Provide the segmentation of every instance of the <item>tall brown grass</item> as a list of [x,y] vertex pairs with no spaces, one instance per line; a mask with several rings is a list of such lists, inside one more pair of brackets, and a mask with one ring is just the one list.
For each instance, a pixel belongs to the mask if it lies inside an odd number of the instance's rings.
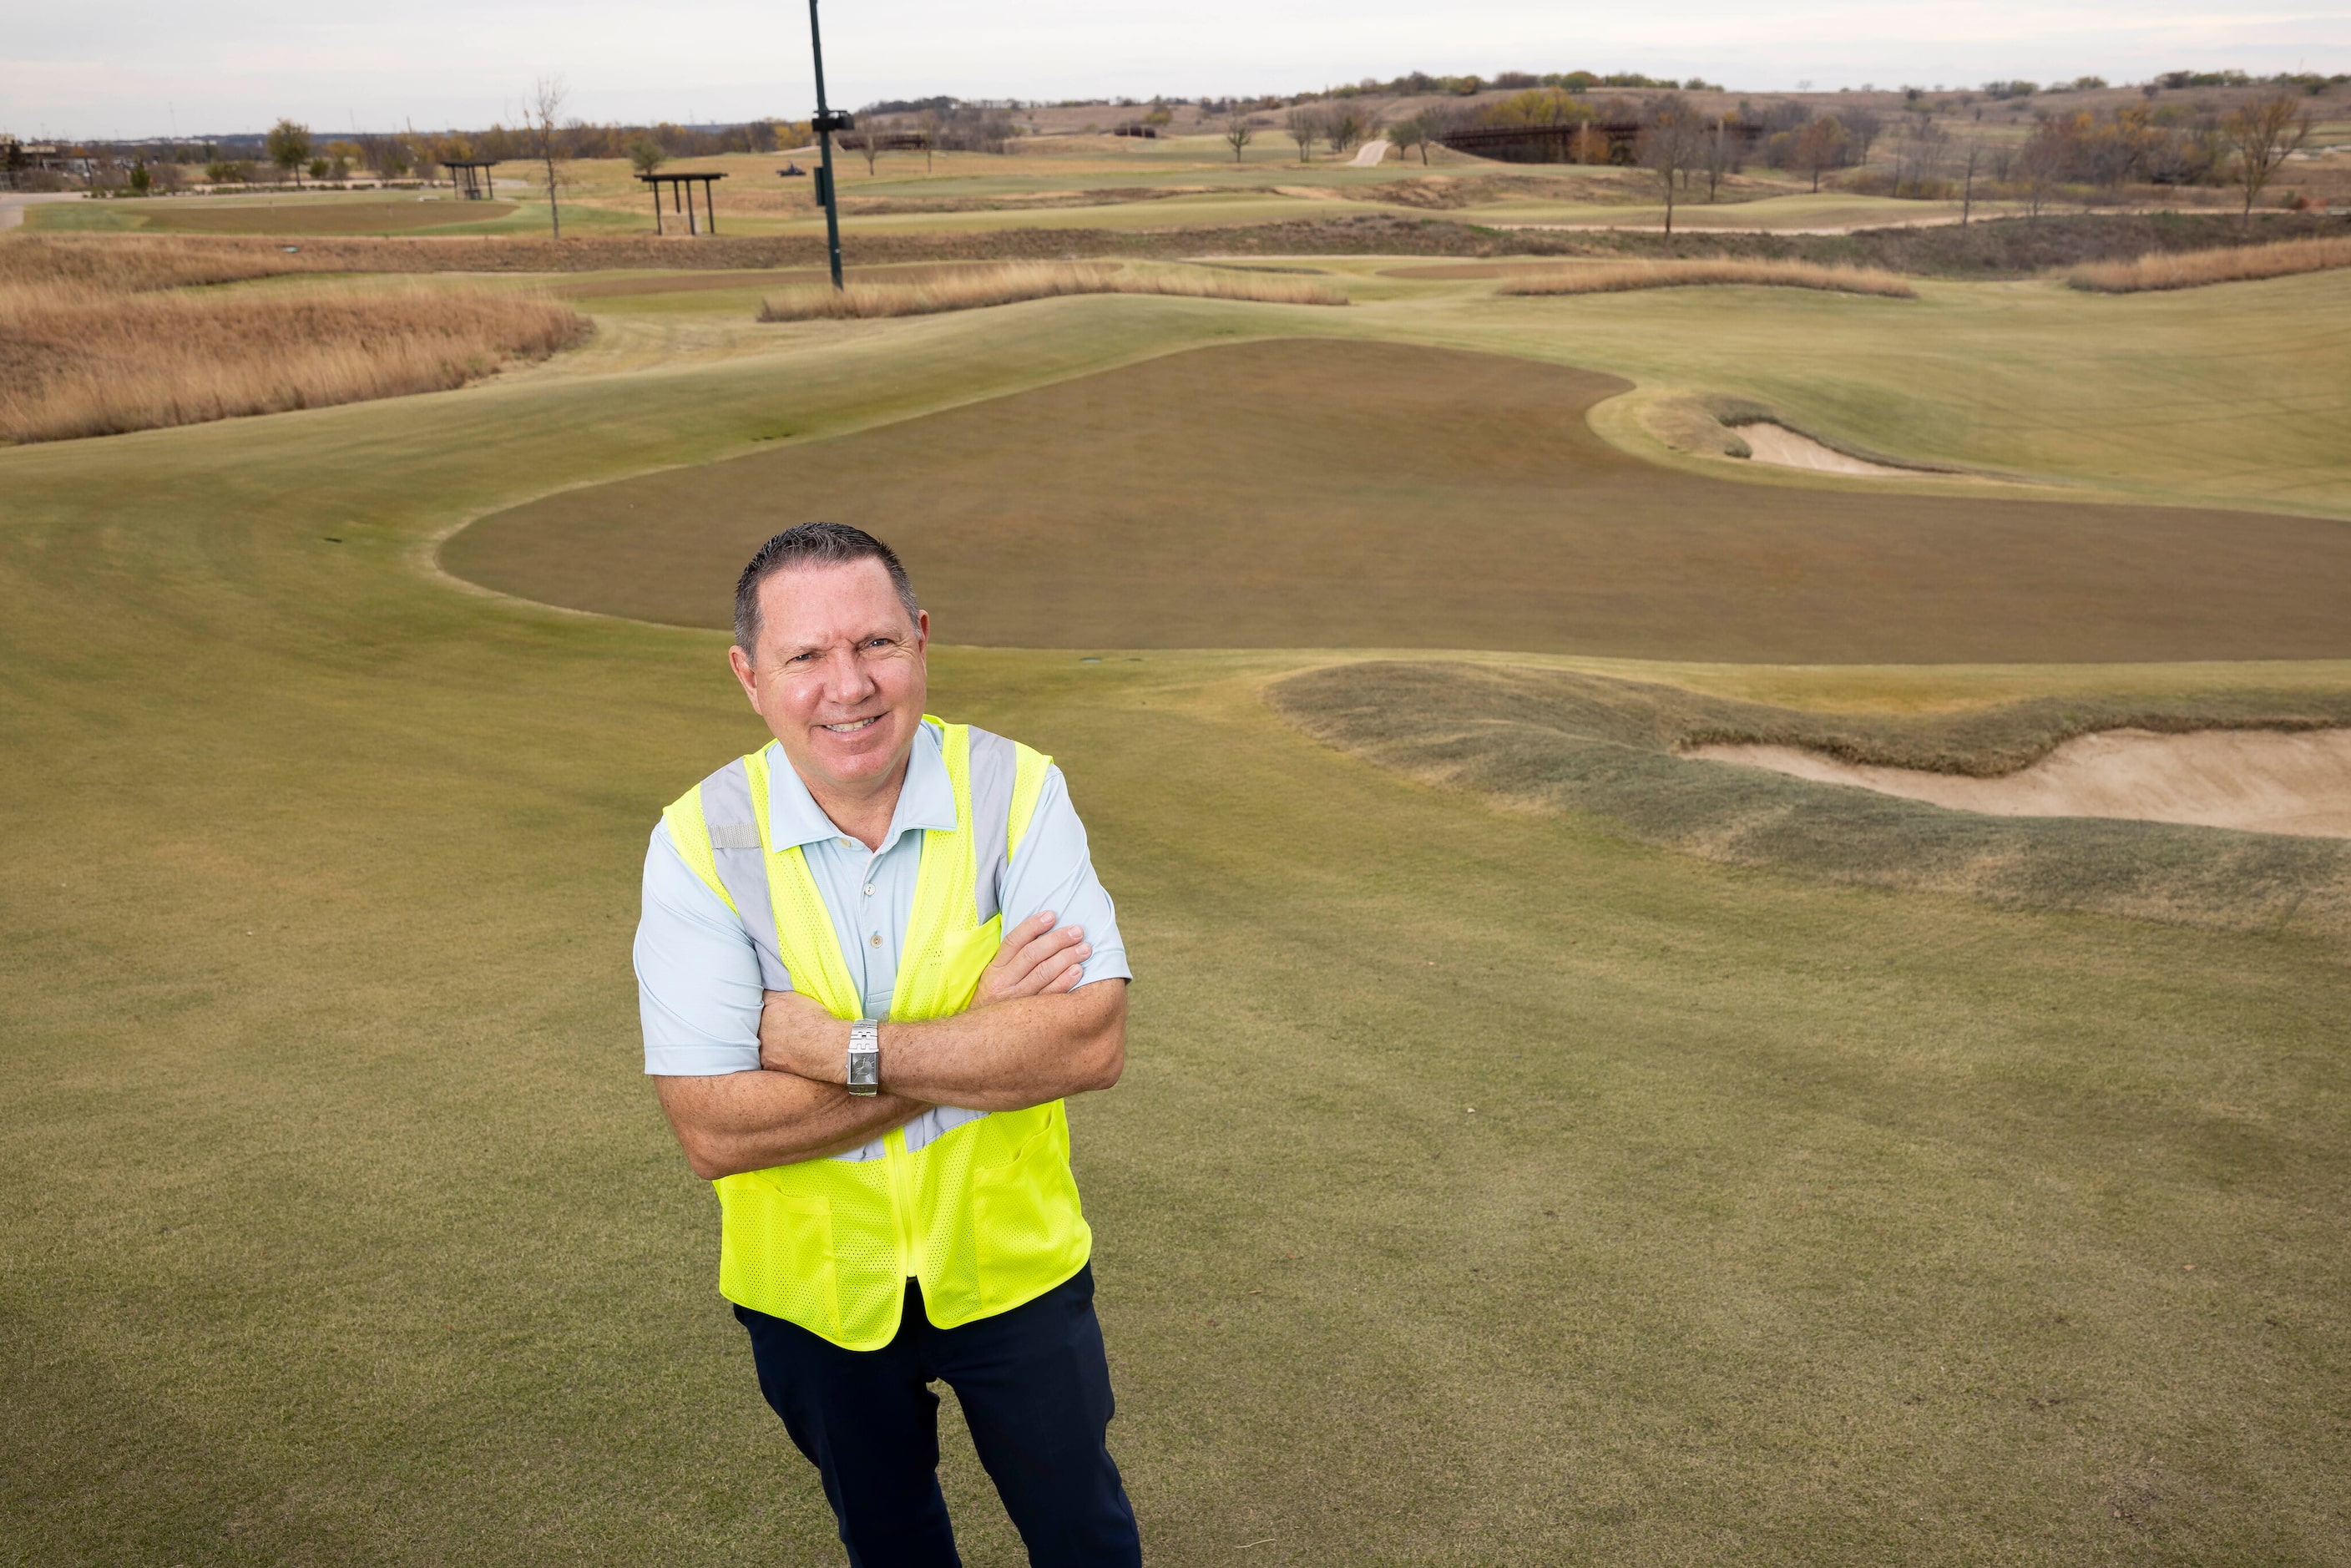
[[517,359],[543,357],[580,339],[590,328],[584,318],[553,300],[522,294],[440,291],[411,284],[202,293],[125,290],[86,281],[0,282],[0,439],[21,443],[110,434],[454,388]]
[[791,321],[820,319],[897,317],[974,308],[1066,295],[1115,293],[1164,295],[1273,303],[1343,306],[1349,298],[1337,285],[1323,280],[1254,273],[1133,269],[1104,263],[1015,263],[963,269],[915,283],[853,283],[840,291],[822,285],[798,287],[766,298],[759,320]]
[[2066,280],[2072,288],[2113,293],[2185,288],[2233,281],[2251,280],[2351,267],[2351,235],[2320,236],[2259,245],[2166,254],[2154,252],[2131,260],[2085,263],[2070,269]]
[[0,284],[77,284],[120,290],[137,291],[229,283],[306,270],[298,246],[290,252],[281,244],[224,246],[214,242],[143,236],[83,235],[40,236],[17,235],[0,245]]
[[1611,292],[1692,286],[1758,286],[1795,287],[1905,298],[1916,298],[1912,287],[1897,275],[1884,270],[1786,260],[1747,260],[1725,258],[1618,262],[1562,267],[1516,276],[1498,291],[1502,295],[1536,296]]

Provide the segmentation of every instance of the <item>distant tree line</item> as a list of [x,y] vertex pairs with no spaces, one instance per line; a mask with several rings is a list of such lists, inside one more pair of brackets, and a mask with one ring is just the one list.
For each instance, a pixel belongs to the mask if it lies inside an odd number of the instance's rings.
[[946,95],[924,99],[879,101],[856,111],[860,125],[878,131],[920,131],[926,137],[925,146],[934,151],[1002,153],[1023,131],[1013,117],[1017,104],[1010,100],[964,100]]

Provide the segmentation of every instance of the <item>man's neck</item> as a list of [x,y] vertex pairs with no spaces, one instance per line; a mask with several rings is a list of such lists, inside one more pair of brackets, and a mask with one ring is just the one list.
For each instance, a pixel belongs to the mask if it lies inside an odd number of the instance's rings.
[[862,842],[869,851],[878,850],[886,836],[907,778],[911,760],[911,747],[880,785],[861,794],[842,794],[803,778],[811,798],[831,821],[845,834]]

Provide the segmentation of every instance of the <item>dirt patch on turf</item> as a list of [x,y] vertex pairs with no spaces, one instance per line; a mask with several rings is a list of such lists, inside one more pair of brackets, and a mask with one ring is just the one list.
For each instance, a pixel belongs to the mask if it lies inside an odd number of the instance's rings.
[[[2220,511],[1789,488],[1658,467],[1600,441],[1584,413],[1627,384],[1603,375],[1492,355],[1380,343],[1290,340],[1212,347],[803,446],[778,441],[731,461],[562,493],[481,520],[449,541],[444,562],[461,577],[536,600],[662,622],[723,628],[739,566],[774,529],[816,517],[860,523],[892,541],[907,559],[945,641],[1018,646],[1489,647],[1646,657],[1802,663],[2052,662],[2351,656],[2351,528],[2334,521]],[[1012,309],[1086,309],[1072,300]]]
[[2309,731],[2351,724],[2351,694],[2244,693],[2185,699],[2042,700],[1928,719],[1820,715],[1570,672],[1451,663],[1371,661],[1301,673],[1274,684],[1268,697],[1276,711],[1314,738],[1440,788],[1474,793],[1517,810],[1598,814],[1645,840],[1729,862],[1787,867],[1840,881],[1963,894],[2007,903],[2102,912],[2231,929],[2351,928],[2351,842],[2147,821],[1993,816],[1678,755],[1691,747],[1729,742],[1788,746],[1863,767],[1923,768],[1977,782],[2019,773],[2080,737],[2131,728],[2163,734],[2220,728]]

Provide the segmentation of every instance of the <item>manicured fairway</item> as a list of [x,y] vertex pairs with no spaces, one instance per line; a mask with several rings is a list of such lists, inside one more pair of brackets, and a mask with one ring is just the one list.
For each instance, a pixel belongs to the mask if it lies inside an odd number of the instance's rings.
[[2351,531],[2330,520],[2174,508],[1765,488],[1657,469],[1599,440],[1583,415],[1624,382],[1523,360],[1399,345],[1288,340],[1202,350],[828,442],[798,441],[724,465],[565,493],[475,525],[444,550],[451,570],[523,596],[655,621],[725,625],[732,570],[774,529],[813,517],[857,522],[900,542],[951,636],[1021,646],[1486,646],[1658,658],[1900,663],[2330,657],[2351,653]]
[[[1128,1079],[1071,1113],[1121,1403],[1113,1436],[1156,1563],[2341,1563],[2351,1338],[2351,1039],[2344,949],[2291,930],[2241,936],[1813,883],[1641,846],[1592,818],[1504,813],[1315,746],[1265,706],[1264,684],[1332,653],[1144,649],[1114,635],[1102,649],[937,649],[933,706],[1048,747],[1066,767],[1140,976]],[[448,394],[0,453],[0,847],[10,867],[0,941],[0,1543],[22,1563],[836,1563],[817,1487],[757,1396],[741,1337],[714,1293],[715,1203],[684,1169],[640,1077],[628,949],[641,852],[661,803],[758,736],[708,631],[601,620],[480,594],[432,572],[431,545],[466,518],[665,467],[654,528],[695,520],[726,458],[792,432],[777,471],[885,433],[1228,353],[1167,354],[1264,330],[1263,308],[1142,298],[1081,299],[846,331],[793,329],[634,374],[546,370]],[[2104,671],[1826,671],[1607,666],[1781,701],[1948,706],[2104,682]],[[1331,441],[1360,378],[1326,379],[1245,432],[1194,403],[1137,409],[1223,440],[1152,515],[1180,522],[1218,458]],[[905,507],[887,526],[932,586],[950,644],[976,636],[976,567]],[[952,1425],[946,1473],[974,1565],[1020,1560]],[[1455,645],[1523,650],[1541,622],[1492,610],[1460,622]],[[1599,378],[1522,365],[1506,416],[1528,440],[1548,403],[1522,389]],[[994,591],[1029,595],[1036,558],[1006,556]],[[1642,315],[1580,315],[1622,349]],[[1470,317],[1428,315],[1415,331],[1476,339]],[[1704,344],[1655,340],[1646,352],[1705,364]],[[1302,625],[1335,595],[1292,591]],[[1384,426],[1435,465],[1426,430]],[[963,486],[998,482],[977,444]]]

